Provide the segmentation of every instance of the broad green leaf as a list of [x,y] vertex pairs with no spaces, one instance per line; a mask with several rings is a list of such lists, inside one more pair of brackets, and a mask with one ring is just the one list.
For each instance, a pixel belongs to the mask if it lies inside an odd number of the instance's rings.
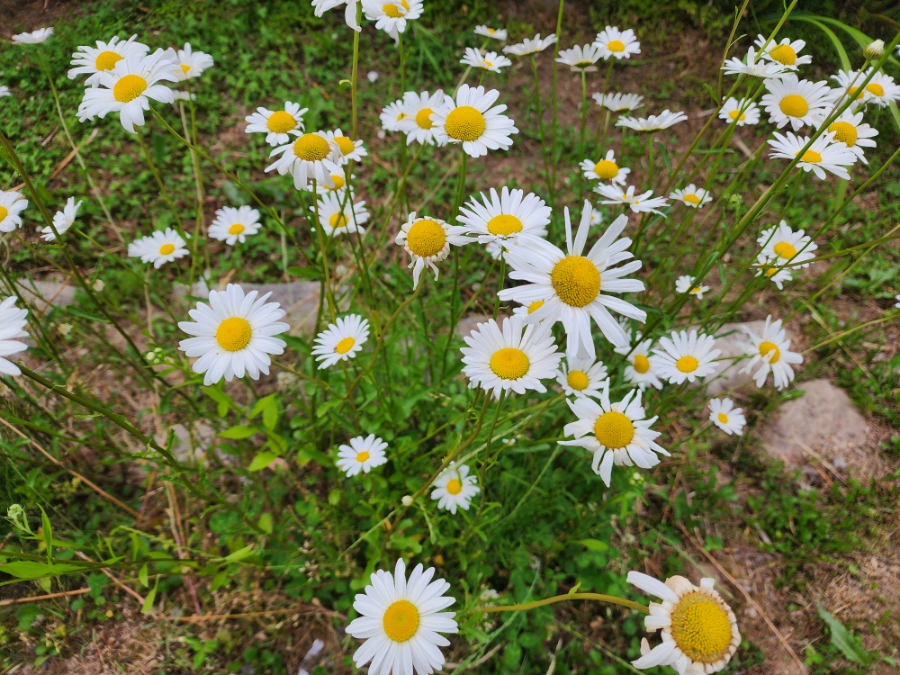
[[231,553],[223,559],[226,562],[239,562],[253,555],[254,553],[254,545],[251,544]]
[[251,426],[236,425],[220,433],[220,436],[224,438],[238,440],[248,438],[259,432],[259,429]]
[[279,412],[277,403],[273,399],[273,402],[263,410],[263,424],[268,431],[273,431],[278,421]]
[[831,641],[833,645],[839,649],[848,660],[861,665],[867,664],[870,660],[870,655],[862,647],[858,639],[850,633],[844,625],[835,618],[819,602],[818,607],[818,614],[828,626],[831,633]]
[[589,538],[580,540],[580,543],[590,550],[597,551],[605,551],[609,549],[609,545],[606,543],[596,539]]
[[258,527],[269,535],[273,532],[273,517],[271,513],[266,512],[261,515],[258,522]]
[[250,419],[254,419],[260,413],[275,403],[275,394],[271,394],[257,400],[250,412]]
[[319,406],[316,412],[316,415],[319,419],[329,412],[329,411],[343,403],[343,399],[335,398],[325,402]]
[[254,472],[260,471],[268,467],[278,456],[276,453],[264,451],[257,454],[251,462],[247,471]]

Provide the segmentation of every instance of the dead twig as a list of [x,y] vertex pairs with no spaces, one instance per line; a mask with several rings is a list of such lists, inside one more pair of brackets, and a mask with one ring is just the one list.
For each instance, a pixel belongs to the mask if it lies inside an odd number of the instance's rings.
[[85,594],[90,592],[91,588],[84,588],[74,590],[43,595],[12,599],[0,600],[0,606],[6,606],[14,604],[19,604],[72,596]]

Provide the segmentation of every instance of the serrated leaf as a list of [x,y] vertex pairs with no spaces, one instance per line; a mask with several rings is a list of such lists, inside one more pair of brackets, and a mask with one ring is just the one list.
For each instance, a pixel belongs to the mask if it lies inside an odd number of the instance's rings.
[[276,453],[264,451],[257,454],[253,459],[248,467],[248,471],[253,472],[261,471],[269,466],[278,456]]
[[842,623],[835,618],[819,602],[818,607],[818,612],[823,621],[828,625],[831,633],[831,641],[833,645],[839,649],[848,660],[861,665],[867,664],[870,660],[870,655],[864,650],[856,637],[852,635]]

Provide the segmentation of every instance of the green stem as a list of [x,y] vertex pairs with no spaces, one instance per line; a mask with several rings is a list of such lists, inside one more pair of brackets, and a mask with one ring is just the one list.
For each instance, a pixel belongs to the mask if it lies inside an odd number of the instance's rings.
[[482,612],[489,613],[512,611],[524,611],[552,604],[573,600],[594,600],[617,605],[638,611],[650,615],[649,607],[636,602],[615,596],[595,593],[570,593],[570,594],[555,596],[531,602],[512,605],[498,605],[479,608]]
[[176,207],[162,179],[159,171],[154,162],[144,139],[140,126],[134,126],[138,141],[146,160],[148,167],[151,171],[159,187],[162,196],[170,208],[175,219],[175,225],[176,229],[181,230],[181,220]]
[[564,4],[564,0],[560,0],[558,11],[556,31],[557,40],[554,45],[554,52],[552,66],[552,134],[550,164],[551,174],[550,199],[551,206],[555,208],[555,193],[556,175],[555,164],[557,140],[558,90],[557,82],[558,72],[558,65],[557,61],[561,39],[561,32]]
[[[351,136],[354,140],[358,138],[358,110],[357,95],[358,73],[359,48],[360,36],[361,31],[354,30],[353,54],[351,80],[352,131]],[[361,26],[362,12],[362,2],[357,3],[357,24]]]

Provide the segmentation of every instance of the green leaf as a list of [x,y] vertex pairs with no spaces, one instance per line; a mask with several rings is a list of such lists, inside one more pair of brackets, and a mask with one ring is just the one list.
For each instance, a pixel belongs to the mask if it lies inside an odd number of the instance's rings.
[[609,545],[606,543],[596,539],[588,538],[589,539],[584,539],[579,542],[580,543],[590,550],[597,551],[605,551],[609,549]]
[[835,618],[819,603],[818,608],[819,615],[828,626],[831,633],[831,643],[840,650],[847,659],[855,663],[862,665],[869,663],[871,657],[862,647],[858,639],[850,633],[844,625]]
[[221,587],[227,583],[229,579],[229,570],[226,566],[217,573],[210,585],[210,591],[214,591]]
[[46,552],[48,563],[52,563],[53,542],[52,531],[52,525],[43,507],[40,507],[42,519],[42,532],[44,541],[46,548]]
[[271,513],[266,512],[261,515],[258,522],[258,527],[269,535],[273,532],[273,517]]
[[158,587],[158,580],[157,582],[147,595],[144,602],[142,606],[141,612],[144,614],[148,614],[152,612]]
[[51,564],[27,561],[19,561],[0,566],[0,572],[8,574],[16,578],[31,580],[49,576],[58,576],[66,573],[84,571],[86,568],[80,565],[68,564]]
[[145,563],[141,568],[138,575],[138,579],[141,584],[145,588],[149,586],[148,579],[149,572],[148,565]]
[[232,563],[239,562],[253,555],[254,553],[254,545],[251,544],[231,553],[223,559],[223,561]]
[[203,392],[217,403],[217,413],[219,417],[224,418],[229,409],[239,409],[231,397],[216,387],[200,387]]
[[263,424],[269,431],[273,431],[277,423],[279,414],[277,403],[273,401],[272,404],[265,408],[263,412]]
[[288,273],[292,276],[300,277],[311,280],[316,280],[321,278],[321,272],[319,269],[308,267],[292,266],[288,268]]
[[256,427],[240,425],[236,425],[220,433],[220,436],[224,438],[239,440],[248,438],[259,432],[259,429]]
[[335,398],[322,404],[317,408],[316,415],[319,418],[323,417],[326,414],[332,409],[342,404],[344,400],[339,398]]
[[840,40],[834,32],[822,23],[823,17],[815,17],[799,15],[794,15],[792,18],[808,22],[819,28],[832,42],[838,55],[843,70],[848,71],[852,71],[852,66],[847,54]]
[[247,471],[254,472],[260,471],[268,467],[278,456],[276,453],[264,451],[257,454],[251,462]]
[[253,419],[270,406],[274,404],[275,400],[275,394],[271,394],[257,400],[250,412],[250,419]]

